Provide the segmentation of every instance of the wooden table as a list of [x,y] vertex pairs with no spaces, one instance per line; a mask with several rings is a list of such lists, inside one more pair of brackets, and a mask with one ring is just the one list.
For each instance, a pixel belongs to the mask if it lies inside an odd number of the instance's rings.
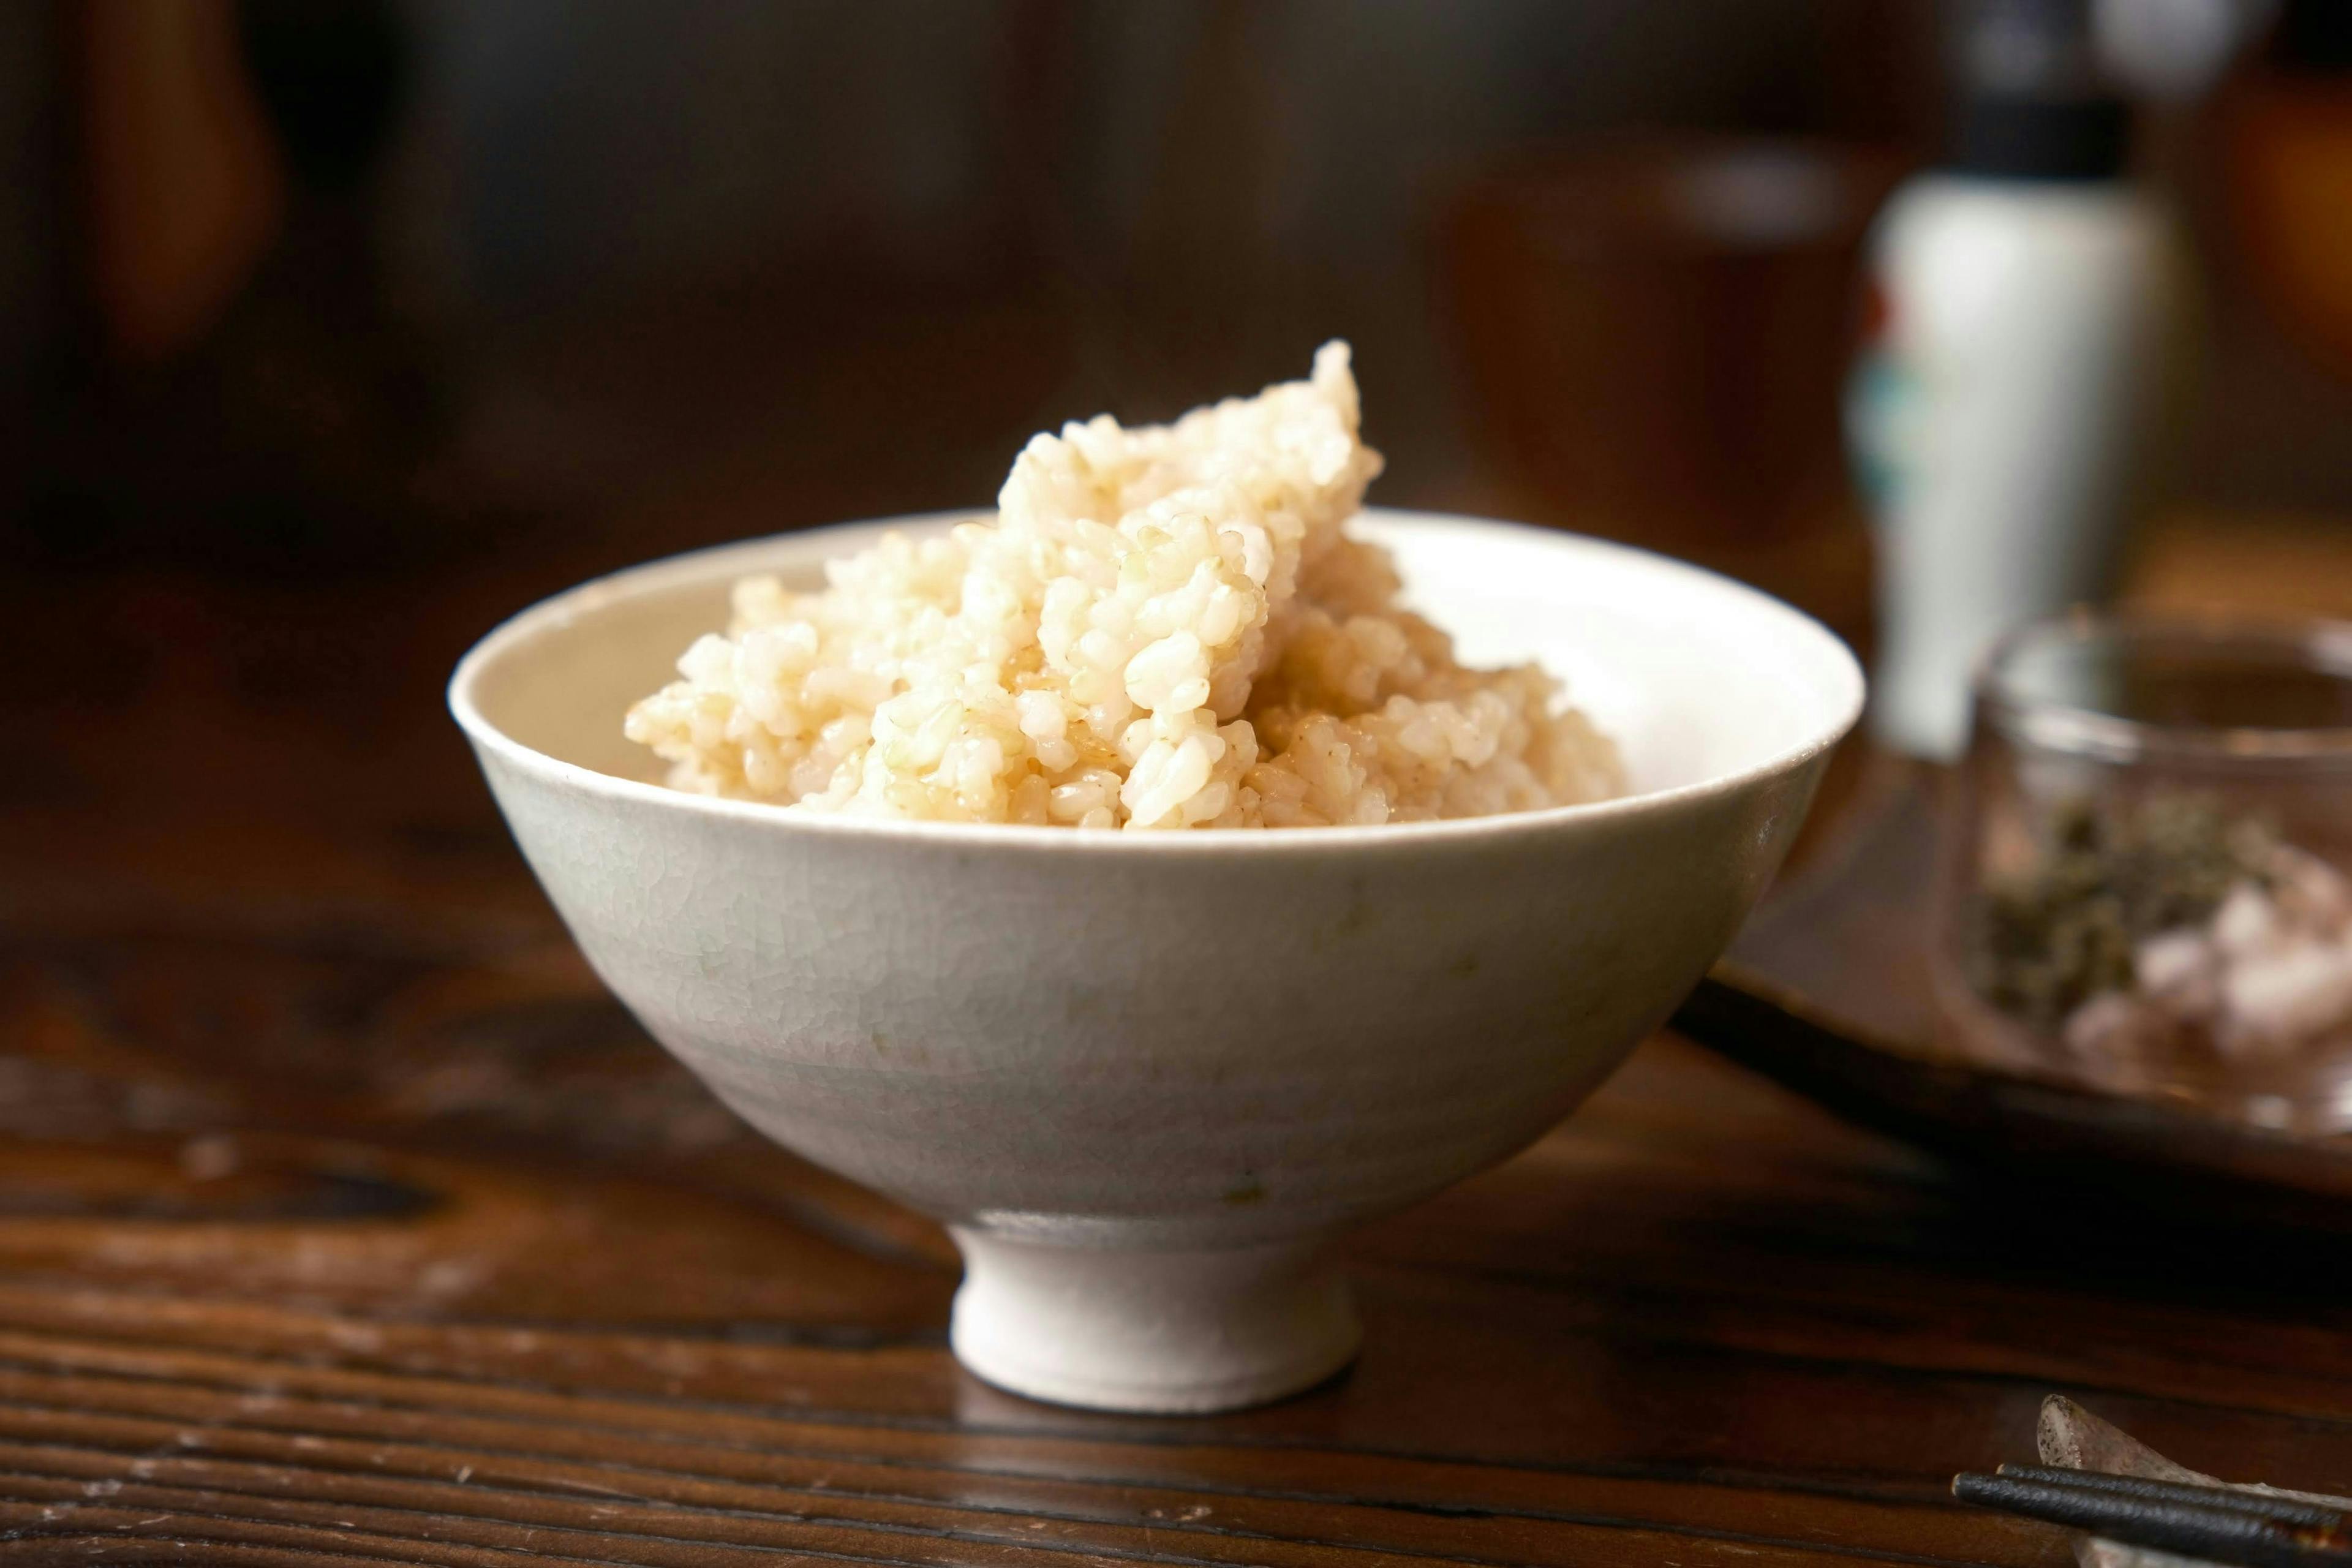
[[1667,1037],[1652,1042],[1587,1109],[1522,1157],[1360,1237],[1352,1255],[1369,1332],[1360,1363],[1336,1383],[1269,1409],[1181,1422],[1075,1414],[998,1394],[959,1372],[942,1343],[955,1262],[936,1228],[770,1148],[716,1106],[598,988],[528,881],[438,705],[438,681],[466,639],[581,562],[278,583],[182,571],[52,570],[0,579],[7,763],[0,789],[0,1563],[1644,1563],[2068,1562],[2056,1534],[1955,1506],[1950,1474],[2029,1456],[2039,1400],[2062,1390],[2201,1469],[2338,1490],[2352,1478],[2352,1314],[2341,1244],[2166,1223],[1976,1184]]

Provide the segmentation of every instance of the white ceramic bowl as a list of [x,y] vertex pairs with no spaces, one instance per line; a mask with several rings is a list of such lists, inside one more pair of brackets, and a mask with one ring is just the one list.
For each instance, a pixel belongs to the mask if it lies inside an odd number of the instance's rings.
[[793,1151],[946,1221],[968,1263],[950,1331],[959,1358],[990,1383],[1052,1401],[1134,1411],[1202,1411],[1267,1400],[1318,1382],[1350,1359],[1359,1330],[1325,1244],[1345,1226],[1415,1201],[1522,1148],[1576,1104],[1669,1012],[1732,937],[1799,826],[1831,746],[1856,719],[1864,684],[1851,654],[1815,622],[1747,587],[1638,551],[1513,525],[1376,511],[1355,526],[1395,551],[1412,598],[1479,662],[1539,658],[1621,744],[1636,793],[1604,804],[1446,823],[1261,832],[1137,834],[844,819],[672,792],[620,728],[626,705],[661,684],[693,636],[723,624],[728,584],[753,570],[817,581],[822,562],[867,544],[887,523],[830,529],[693,553],[583,584],[497,628],[460,663],[449,697],[521,848],[597,972],[656,1037],[748,1121]]

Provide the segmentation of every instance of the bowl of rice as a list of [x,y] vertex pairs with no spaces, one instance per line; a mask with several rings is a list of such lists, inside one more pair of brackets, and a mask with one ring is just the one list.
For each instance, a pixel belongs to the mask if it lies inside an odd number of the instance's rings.
[[1806,616],[1729,580],[1622,546],[1503,523],[1363,508],[1380,458],[1365,443],[1345,346],[1319,353],[1311,376],[1153,426],[1074,423],[1022,451],[992,511],[854,524],[707,550],[583,584],[494,630],[458,666],[449,697],[522,850],[596,971],[656,1037],[743,1118],[793,1151],[944,1221],[966,1260],[950,1336],[962,1363],[997,1386],[1059,1403],[1131,1411],[1207,1411],[1271,1400],[1328,1378],[1356,1353],[1360,1333],[1331,1243],[1351,1225],[1419,1199],[1522,1148],[1575,1106],[1666,1015],[1730,940],[1799,826],[1830,750],[1858,715],[1864,682],[1845,647]]

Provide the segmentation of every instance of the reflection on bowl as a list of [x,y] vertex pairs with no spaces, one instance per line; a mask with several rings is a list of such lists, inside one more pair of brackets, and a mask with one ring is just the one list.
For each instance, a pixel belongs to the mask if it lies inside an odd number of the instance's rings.
[[1357,526],[1394,551],[1414,604],[1456,632],[1466,659],[1540,658],[1621,743],[1637,795],[1591,805],[1452,822],[1258,832],[1119,833],[838,818],[680,793],[650,783],[649,759],[620,736],[620,715],[697,631],[719,620],[729,583],[752,570],[814,581],[823,561],[868,542],[882,524],[824,531],[688,555],[587,584],[531,609],[490,635],[457,668],[450,699],[527,857],[597,971],[657,1037],[746,1119],[794,1151],[947,1221],[969,1265],[951,1328],[958,1356],[992,1383],[1051,1400],[1129,1410],[1205,1410],[1269,1399],[1319,1381],[1352,1355],[1358,1330],[1325,1245],[1341,1226],[1418,1199],[1523,1147],[1588,1093],[1689,988],[1734,932],[1796,831],[1831,746],[1856,717],[1863,681],[1847,650],[1814,623],[1749,589],[1636,551],[1512,526],[1371,511]]

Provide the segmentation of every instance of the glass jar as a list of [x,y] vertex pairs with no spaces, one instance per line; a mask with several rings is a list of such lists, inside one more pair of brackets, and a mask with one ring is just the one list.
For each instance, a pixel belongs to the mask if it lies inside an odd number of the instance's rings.
[[2126,1095],[2175,1099],[2262,1127],[2313,1135],[2352,1130],[2352,623],[2273,624],[2080,613],[2014,632],[1982,664],[1938,900],[1936,978],[1940,1019],[1960,1052]]

